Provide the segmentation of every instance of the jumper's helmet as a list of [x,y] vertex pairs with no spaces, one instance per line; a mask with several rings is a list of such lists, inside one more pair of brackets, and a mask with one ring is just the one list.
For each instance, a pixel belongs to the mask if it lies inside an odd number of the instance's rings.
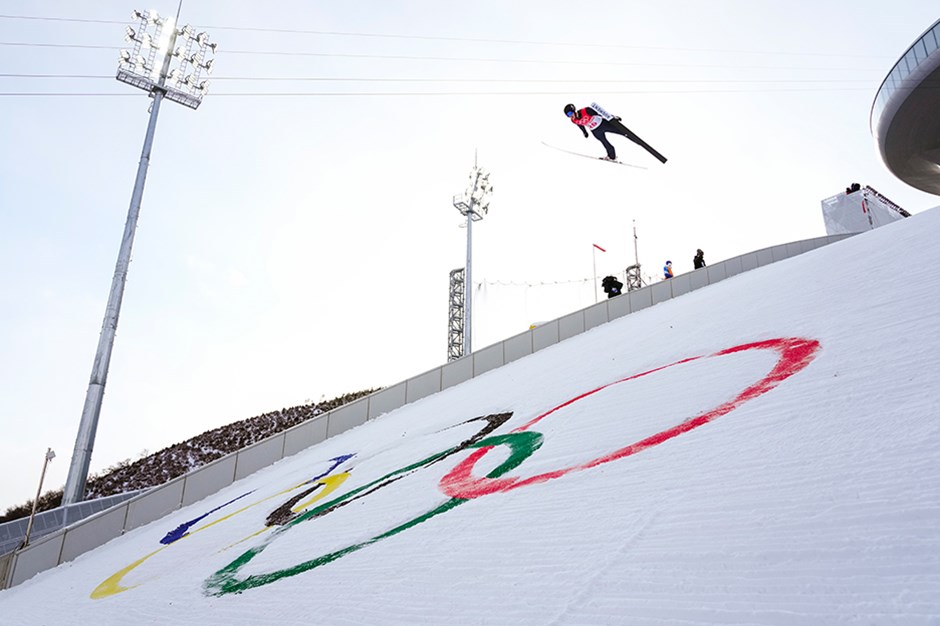
[[571,105],[570,103],[565,105],[564,110],[566,116],[570,117],[576,112],[576,108],[572,103]]

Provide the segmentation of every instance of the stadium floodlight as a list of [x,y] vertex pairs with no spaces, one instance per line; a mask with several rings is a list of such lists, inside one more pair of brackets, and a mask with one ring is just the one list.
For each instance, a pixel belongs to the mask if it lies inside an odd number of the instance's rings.
[[192,27],[176,28],[178,18],[162,18],[153,10],[146,12],[135,10],[131,17],[138,22],[137,29],[128,26],[125,30],[126,39],[133,42],[133,49],[120,51],[116,79],[148,92],[151,99],[150,116],[117,262],[77,435],[62,500],[63,506],[83,500],[91,457],[131,254],[160,106],[164,99],[197,109],[207,90],[207,81],[201,79],[201,73],[211,67],[211,59],[206,59],[207,50],[216,51],[207,34],[196,35]]
[[464,274],[464,279],[463,352],[464,356],[470,354],[472,350],[471,335],[472,313],[472,226],[473,222],[482,220],[488,212],[492,187],[489,181],[489,174],[477,165],[475,160],[475,164],[469,175],[469,184],[465,193],[454,197],[453,204],[466,219],[467,240],[466,251],[466,264]]
[[[118,80],[153,94],[160,92],[166,99],[196,109],[206,93],[206,88],[200,88],[202,75],[209,74],[214,62],[214,58],[208,58],[217,48],[206,32],[196,32],[189,24],[177,29],[177,19],[172,17],[161,18],[154,10],[146,12],[136,11],[132,14],[139,22],[135,28],[128,26],[125,30],[127,37],[135,45],[128,55],[122,55],[117,74]],[[175,77],[191,74],[191,80],[180,80]]]

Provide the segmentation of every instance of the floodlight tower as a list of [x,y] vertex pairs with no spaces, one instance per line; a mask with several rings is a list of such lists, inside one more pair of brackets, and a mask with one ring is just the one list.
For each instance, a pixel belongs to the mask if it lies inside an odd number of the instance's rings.
[[466,219],[467,240],[466,251],[466,263],[464,275],[464,305],[463,328],[463,355],[469,355],[472,350],[471,339],[472,309],[472,223],[481,220],[488,212],[491,194],[493,189],[489,181],[489,174],[477,165],[475,160],[475,164],[469,176],[470,181],[465,193],[454,196],[453,205]]
[[84,498],[85,487],[123,294],[160,105],[164,98],[196,110],[207,90],[208,82],[201,77],[210,73],[214,59],[206,56],[210,49],[214,56],[216,46],[203,31],[197,34],[189,25],[177,30],[181,0],[175,18],[159,16],[155,11],[143,12],[135,10],[131,18],[139,22],[137,29],[127,26],[125,39],[133,44],[132,50],[121,50],[116,79],[146,91],[152,99],[149,120],[108,301],[63,496],[63,505],[78,502]]

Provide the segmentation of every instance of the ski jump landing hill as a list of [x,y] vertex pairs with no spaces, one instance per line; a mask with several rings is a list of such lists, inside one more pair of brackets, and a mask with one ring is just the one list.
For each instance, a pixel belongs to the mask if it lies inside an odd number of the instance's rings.
[[844,238],[852,233],[815,238],[767,248],[719,262],[711,266],[633,291],[554,320],[362,398],[222,458],[58,532],[34,541],[25,550],[0,556],[0,589],[19,584],[37,573],[66,562],[122,534],[160,518],[177,509],[192,504],[261,469],[327,439],[405,405],[458,384],[607,322],[747,271],[792,257]]
[[95,623],[314,624],[938,624],[940,618],[940,404],[940,316],[937,311],[940,211],[932,210],[862,234],[797,242],[744,255],[583,309],[378,392],[146,493],[32,545],[6,561],[7,590],[0,592],[0,624]]

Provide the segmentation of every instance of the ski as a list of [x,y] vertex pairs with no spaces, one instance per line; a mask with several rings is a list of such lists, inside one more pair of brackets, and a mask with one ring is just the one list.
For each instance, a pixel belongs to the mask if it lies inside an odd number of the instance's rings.
[[621,165],[638,169],[647,169],[645,166],[637,165],[617,160],[609,160],[604,157],[598,157],[569,150],[552,145],[542,141],[541,143],[547,147],[563,152],[582,157]]

